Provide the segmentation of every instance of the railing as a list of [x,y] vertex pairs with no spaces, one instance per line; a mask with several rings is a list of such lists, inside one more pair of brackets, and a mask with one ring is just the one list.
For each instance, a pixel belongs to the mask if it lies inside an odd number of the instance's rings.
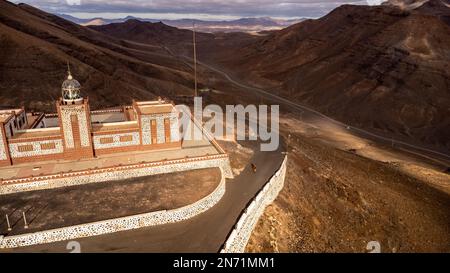
[[92,115],[108,113],[119,113],[123,112],[123,108],[116,108],[112,109],[98,110],[95,110],[91,111],[91,113]]

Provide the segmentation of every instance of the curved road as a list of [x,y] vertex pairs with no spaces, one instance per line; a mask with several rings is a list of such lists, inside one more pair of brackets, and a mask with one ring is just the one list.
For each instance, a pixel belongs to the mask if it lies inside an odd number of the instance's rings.
[[[400,150],[436,162],[444,166],[450,166],[450,155],[446,153],[428,148],[397,140],[376,134],[363,129],[352,126],[336,120],[321,113],[311,108],[276,95],[264,90],[238,81],[231,76],[226,72],[216,67],[197,60],[197,63],[212,71],[213,71],[221,75],[231,83],[242,88],[253,91],[258,95],[267,99],[270,99],[301,114],[302,116],[306,113],[331,123],[342,128],[343,129],[350,130],[354,133],[364,138],[386,144],[394,146]],[[184,63],[192,68],[192,59],[186,56],[174,54],[171,49],[161,44],[161,47],[174,57],[184,59]]]
[[351,130],[364,138],[373,140],[394,146],[395,145],[403,151],[429,159],[444,165],[448,165],[450,161],[450,155],[442,152],[401,141],[379,135],[344,123],[331,118],[315,110],[308,107],[273,94],[263,89],[247,85],[237,81],[225,72],[208,64],[201,62],[197,62],[201,65],[225,77],[230,82],[240,87],[253,91],[266,98],[268,98],[290,108],[302,112],[300,114],[307,113],[328,121],[344,129]]
[[[242,211],[248,203],[265,184],[281,165],[283,159],[282,150],[280,147],[276,152],[261,152],[257,148],[251,160],[258,168],[255,174],[248,165],[237,177],[226,181],[226,191],[223,197],[216,206],[205,212],[188,220],[181,222],[114,233],[110,234],[72,240],[81,243],[81,252],[219,252],[222,246],[235,224]],[[39,245],[14,249],[4,249],[0,252],[70,252],[66,248],[68,241],[62,241],[49,244]],[[254,141],[251,145],[258,144]]]

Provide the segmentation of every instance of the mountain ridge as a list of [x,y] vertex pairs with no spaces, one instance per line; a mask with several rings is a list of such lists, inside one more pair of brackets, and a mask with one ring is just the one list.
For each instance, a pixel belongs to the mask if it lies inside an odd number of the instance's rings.
[[84,94],[92,98],[92,108],[116,106],[118,102],[130,103],[132,98],[139,99],[150,99],[159,95],[166,96],[168,91],[172,90],[181,93],[189,93],[193,82],[192,75],[189,67],[181,64],[160,47],[156,46],[132,44],[103,34],[89,28],[83,27],[25,4],[17,5],[1,0],[0,5],[0,56],[2,60],[0,67],[0,97],[4,105],[11,105],[15,106],[24,105],[31,110],[54,111],[54,100],[60,96],[60,86],[65,77],[67,62],[71,63],[73,74],[82,84]]
[[238,45],[234,50],[224,49],[210,58],[235,71],[249,82],[269,84],[273,92],[285,97],[302,103],[347,123],[366,129],[374,130],[382,134],[394,134],[421,142],[445,147],[450,151],[450,68],[450,27],[443,18],[420,10],[406,10],[388,6],[370,6],[342,5],[320,19],[306,21]]
[[[409,10],[387,5],[377,6],[342,5],[321,18],[307,20],[280,30],[267,32],[261,35],[251,35],[243,33],[198,34],[198,55],[201,61],[223,69],[238,78],[296,102],[304,104],[340,121],[387,136],[392,136],[450,150],[450,28],[446,20],[447,6],[432,0],[417,8]],[[0,96],[5,103],[15,105],[26,102],[27,106],[38,109],[45,108],[40,103],[50,103],[58,94],[67,60],[74,63],[75,71],[90,96],[104,106],[130,101],[131,97],[141,99],[163,96],[192,94],[192,67],[185,61],[192,58],[192,31],[179,29],[160,23],[143,22],[133,19],[124,22],[101,26],[84,27],[26,6],[15,6],[0,0],[0,11],[0,36],[2,48],[0,55],[4,61],[0,66]],[[43,93],[36,103],[30,90]],[[49,81],[41,82],[40,77],[49,77]],[[23,76],[36,75],[32,80]]]
[[135,19],[144,22],[149,22],[154,23],[161,22],[169,26],[176,27],[182,29],[192,29],[192,24],[195,23],[196,27],[199,32],[207,32],[211,33],[218,32],[248,32],[261,31],[281,29],[305,20],[303,18],[293,19],[276,19],[269,17],[248,17],[232,20],[210,20],[188,19],[154,19],[142,18],[131,16],[127,16],[124,18],[108,19],[97,17],[86,19],[81,19],[65,14],[57,14],[57,16],[84,26],[94,26],[105,25],[115,23],[121,23]]

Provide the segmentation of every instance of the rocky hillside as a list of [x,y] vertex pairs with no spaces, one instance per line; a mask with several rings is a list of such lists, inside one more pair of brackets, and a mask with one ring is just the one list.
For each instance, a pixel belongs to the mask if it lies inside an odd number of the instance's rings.
[[450,27],[446,22],[449,7],[439,0],[431,0],[413,11],[386,5],[376,7],[343,5],[318,20],[308,20],[256,40],[250,40],[245,44],[218,55],[217,59],[225,66],[231,69],[239,68],[237,75],[246,75],[247,80],[258,83],[269,83],[273,91],[291,99],[311,106],[339,119],[387,135],[392,135],[450,149]]
[[[332,117],[381,134],[440,148],[448,152],[450,148],[450,10],[448,0],[412,1],[402,1],[407,4],[399,7],[400,0],[379,6],[363,6],[343,5],[318,20],[307,20],[279,31],[267,32],[258,36],[241,33],[197,34],[199,59],[234,74],[235,78],[242,79],[314,108]],[[192,69],[188,63],[192,56],[192,32],[157,23],[134,20],[102,26],[83,27],[26,5],[16,5],[0,0],[0,96],[3,106],[24,104],[34,109],[53,109],[53,100],[59,96],[59,87],[65,75],[67,60],[71,63],[75,75],[83,85],[83,92],[90,96],[94,107],[104,107],[129,102],[132,98],[147,99],[157,95],[190,94],[193,86]],[[245,91],[237,89],[238,95],[215,83],[217,77],[200,65],[199,77],[210,78],[208,87],[221,89],[236,101]]]
[[172,92],[190,93],[193,85],[191,68],[176,60],[159,46],[126,42],[100,33],[94,30],[72,23],[61,18],[44,12],[24,4],[17,5],[0,0],[0,92],[1,107],[26,105],[30,109],[52,111],[54,107],[54,100],[60,96],[60,86],[66,75],[67,62],[70,62],[73,74],[81,83],[84,96],[89,96],[94,108],[130,103],[132,99],[150,99],[157,95],[165,96]]

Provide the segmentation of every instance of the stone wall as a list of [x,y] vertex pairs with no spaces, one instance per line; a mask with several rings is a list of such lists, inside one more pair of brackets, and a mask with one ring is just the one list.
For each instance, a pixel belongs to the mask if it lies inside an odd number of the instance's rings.
[[[166,143],[165,135],[166,129],[164,123],[164,119],[169,119],[170,125],[168,129],[170,132],[170,142],[176,142],[180,141],[178,117],[176,112],[161,114],[142,115],[140,119],[142,135],[142,145],[159,144]],[[152,143],[152,136],[155,132],[152,132],[151,123],[153,119],[156,123],[156,143]]]
[[[63,153],[63,144],[61,138],[56,140],[35,141],[25,142],[21,142],[13,143],[9,144],[9,149],[11,157],[13,158],[30,157],[47,155],[54,154],[58,154]],[[28,146],[32,147],[32,149],[25,151],[21,151],[19,147]],[[46,146],[51,148],[45,148]]]
[[219,167],[226,178],[232,178],[233,176],[230,165],[228,155],[213,155],[211,156],[197,157],[148,163],[134,164],[114,167],[62,173],[51,175],[36,176],[27,178],[13,179],[0,181],[0,195],[21,192],[47,189],[70,186],[92,183],[108,181],[120,180],[137,177],[148,176],[158,174],[169,173],[197,169],[201,169],[215,167]]
[[274,201],[283,187],[284,183],[287,165],[287,158],[286,156],[280,168],[264,187],[256,196],[250,204],[242,214],[239,220],[228,237],[221,252],[224,253],[243,253],[254,228],[256,225],[260,217],[263,213],[266,207]]
[[207,210],[212,207],[221,199],[225,192],[225,175],[222,173],[221,181],[218,186],[211,194],[192,204],[181,208],[147,213],[125,217],[90,223],[73,226],[50,230],[14,236],[0,237],[0,248],[14,248],[38,244],[42,244],[79,238],[93,236],[146,227],[182,221],[193,217]]
[[[120,147],[135,146],[140,145],[140,137],[139,132],[134,132],[132,133],[124,133],[95,135],[93,136],[93,140],[94,150],[97,149],[106,149]],[[102,143],[102,139],[112,139],[112,142],[104,143]],[[129,140],[125,141],[121,140],[124,138],[129,138]]]
[[61,106],[60,110],[61,114],[61,122],[64,135],[65,147],[70,149],[75,148],[73,127],[71,117],[76,115],[78,123],[74,126],[77,126],[79,131],[79,136],[82,147],[90,147],[90,133],[88,127],[89,125],[89,129],[91,125],[88,121],[86,112],[88,111],[86,103],[82,105],[71,105],[67,106],[65,105]]

